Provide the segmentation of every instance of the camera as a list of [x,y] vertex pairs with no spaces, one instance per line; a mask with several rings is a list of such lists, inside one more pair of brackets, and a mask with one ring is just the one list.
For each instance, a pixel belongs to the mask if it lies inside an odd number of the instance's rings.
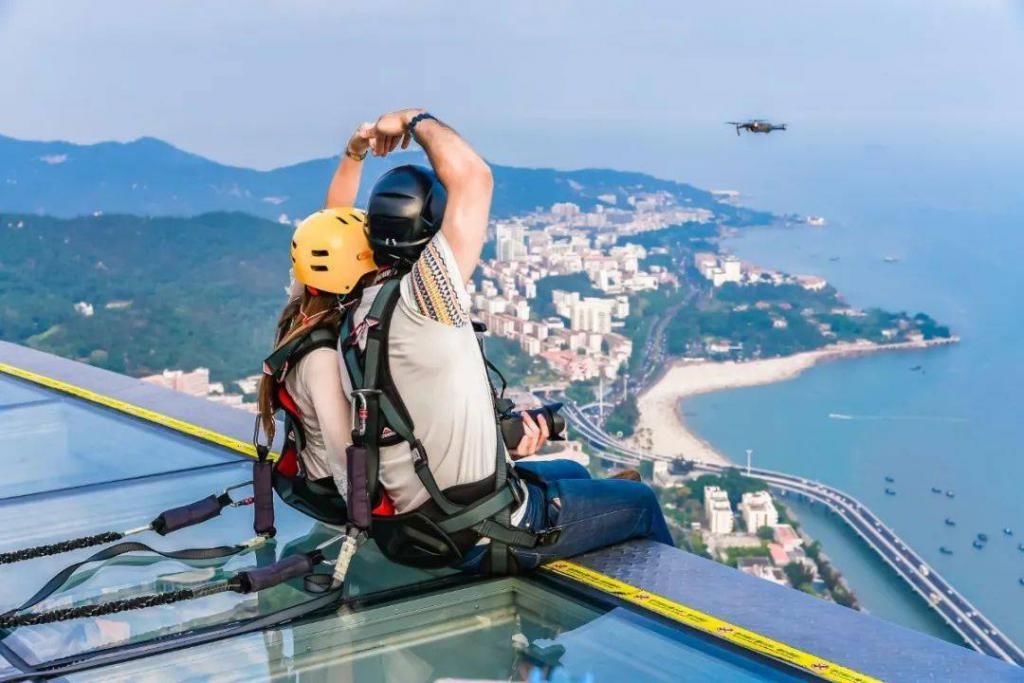
[[519,443],[525,434],[521,414],[525,411],[538,422],[542,420],[546,422],[549,433],[549,440],[553,441],[564,440],[564,433],[566,425],[564,417],[559,414],[563,403],[551,403],[535,409],[524,411],[507,411],[502,413],[499,423],[503,438],[507,448],[514,449]]

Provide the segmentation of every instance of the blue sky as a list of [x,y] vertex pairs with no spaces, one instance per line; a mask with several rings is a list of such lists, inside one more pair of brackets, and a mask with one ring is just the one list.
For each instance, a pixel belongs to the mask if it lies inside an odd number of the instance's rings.
[[269,167],[336,152],[351,127],[387,108],[424,105],[450,121],[493,160],[524,165],[618,166],[680,177],[693,171],[687,160],[713,157],[718,144],[733,144],[723,120],[760,115],[788,121],[805,144],[832,139],[841,132],[863,145],[886,144],[911,132],[926,145],[954,138],[992,145],[997,134],[1020,143],[1022,134],[1011,129],[1024,119],[1024,90],[1019,83],[1024,64],[1022,3],[990,0],[902,0],[750,2],[450,2],[238,1],[0,0],[0,133],[31,139],[67,139],[84,142],[152,135],[223,162]]

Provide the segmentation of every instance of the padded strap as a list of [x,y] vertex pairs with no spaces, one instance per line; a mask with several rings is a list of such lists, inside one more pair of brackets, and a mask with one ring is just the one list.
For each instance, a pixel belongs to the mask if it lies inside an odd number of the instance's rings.
[[515,502],[515,497],[510,489],[507,487],[486,497],[439,522],[438,524],[442,530],[448,533],[453,533],[473,526],[495,515]]
[[344,362],[345,368],[350,378],[353,389],[363,387],[363,374],[359,356],[357,344],[350,341],[353,333],[352,318],[351,310],[344,318],[337,344],[338,351]]
[[400,292],[400,281],[396,279],[385,283],[374,300],[364,322],[370,325],[367,334],[363,366],[364,376],[361,389],[380,390],[379,384],[384,366],[388,361],[388,332],[393,314]]
[[[353,424],[353,442],[366,450],[366,480],[372,507],[379,503],[379,456],[382,427],[380,402],[383,396],[379,382],[386,374],[385,366],[388,360],[388,334],[391,318],[398,301],[400,280],[394,279],[384,283],[372,304],[365,320],[368,324],[366,346],[361,366],[359,362],[357,340],[351,338],[352,332],[351,315],[346,316],[344,343],[348,347],[343,353],[354,393],[359,393],[365,401],[366,410],[365,431],[359,434]],[[412,425],[400,420],[405,432],[412,434]]]
[[301,359],[314,350],[321,348],[333,348],[336,343],[336,336],[330,329],[323,327],[318,327],[306,334],[298,337],[277,349],[263,361],[265,368],[274,378],[283,379],[282,373],[286,374],[288,370],[295,367]]

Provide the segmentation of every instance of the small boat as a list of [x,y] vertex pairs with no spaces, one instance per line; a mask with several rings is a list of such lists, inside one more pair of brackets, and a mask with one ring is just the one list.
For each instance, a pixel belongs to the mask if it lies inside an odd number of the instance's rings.
[[949,490],[948,489],[945,493],[945,495],[949,498],[953,498],[955,497],[955,493],[953,491]]
[[1003,529],[1003,534],[1008,536],[1012,536],[1013,534],[1013,530],[1008,527]]
[[973,541],[973,547],[977,549],[981,549],[985,546],[984,545],[981,541],[977,539]]
[[829,258],[829,261],[834,262],[838,262],[840,259],[841,258],[837,256],[833,256]]
[[947,526],[955,526],[956,524],[955,520],[952,519],[947,517],[944,521]]
[[989,540],[987,534],[983,533],[978,533],[977,536],[977,540],[984,543],[988,541]]
[[1018,544],[1018,550],[1022,552],[1024,552],[1024,542]]
[[900,261],[901,260],[897,257],[893,256],[887,256],[882,259],[886,263],[896,263]]
[[933,493],[940,494],[942,493],[942,489],[941,489],[937,487],[931,487],[931,490]]
[[923,366],[920,365],[916,365],[912,367],[911,366],[910,371],[914,372],[923,370]]
[[1019,581],[1018,579],[1020,585],[1024,586],[1024,577],[1020,578],[1019,577]]
[[941,546],[939,550],[943,554],[948,555],[952,555],[953,551],[945,546]]
[[891,476],[885,476],[885,481],[891,483],[895,481],[893,477]]
[[888,495],[894,496],[896,495],[896,491],[894,489],[886,487],[885,492]]

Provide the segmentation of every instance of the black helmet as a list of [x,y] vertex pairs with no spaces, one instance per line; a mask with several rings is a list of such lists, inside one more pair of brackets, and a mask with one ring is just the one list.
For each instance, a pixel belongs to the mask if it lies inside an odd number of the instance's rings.
[[372,189],[367,208],[367,234],[377,264],[384,266],[393,265],[408,266],[415,262],[428,242],[440,229],[446,203],[446,190],[432,171],[421,166],[405,165],[390,170],[381,177]]

